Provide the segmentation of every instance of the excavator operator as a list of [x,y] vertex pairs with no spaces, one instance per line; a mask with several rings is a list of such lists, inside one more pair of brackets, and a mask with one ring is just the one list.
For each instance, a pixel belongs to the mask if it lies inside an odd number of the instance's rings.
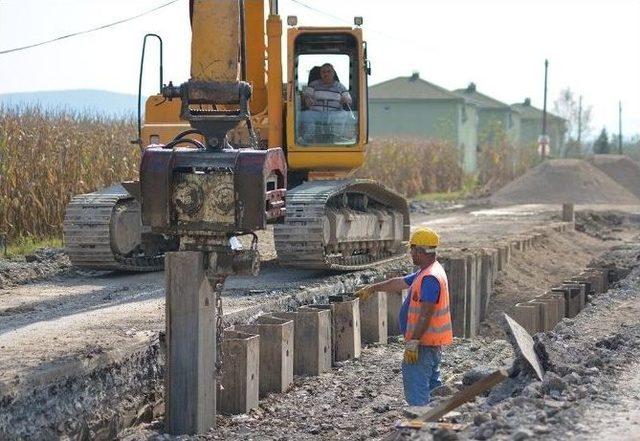
[[[320,137],[327,134],[340,135],[344,138],[352,138],[345,129],[350,119],[355,119],[351,110],[352,98],[345,86],[339,81],[333,65],[328,62],[319,67],[314,67],[310,72],[308,85],[303,91],[302,98],[305,108],[301,115],[303,125],[302,132],[304,140],[310,142],[318,141]],[[319,79],[317,77],[319,72]]]
[[343,110],[343,106],[349,106],[352,102],[351,96],[345,87],[337,80],[337,76],[333,67],[330,63],[326,63],[320,67],[320,79],[312,80],[305,89],[303,93],[303,99],[308,109],[314,111],[339,111]]

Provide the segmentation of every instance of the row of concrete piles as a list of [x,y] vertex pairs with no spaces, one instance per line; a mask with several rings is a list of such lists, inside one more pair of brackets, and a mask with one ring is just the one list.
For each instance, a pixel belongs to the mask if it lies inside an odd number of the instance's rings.
[[[258,406],[259,399],[273,392],[283,392],[292,384],[294,375],[315,376],[327,371],[337,362],[359,357],[363,343],[387,343],[388,336],[399,335],[398,314],[407,290],[403,293],[377,293],[363,303],[347,295],[329,296],[329,303],[303,306],[292,312],[283,312],[261,315],[250,325],[237,325],[225,331],[223,341],[224,366],[221,390],[218,401],[218,411],[223,414],[245,413]],[[454,337],[472,337],[477,335],[480,323],[485,317],[497,274],[503,270],[517,251],[526,252],[551,231],[562,232],[573,228],[573,222],[559,222],[535,229],[530,233],[498,241],[491,247],[440,250],[439,258],[448,274]],[[546,299],[531,305],[538,311],[547,312]],[[535,326],[539,326],[539,318],[534,318]],[[390,278],[396,274],[386,274]]]
[[608,289],[610,281],[615,277],[615,270],[604,268],[588,268],[576,276],[570,278],[548,291],[535,297],[527,302],[518,303],[513,307],[512,317],[531,334],[551,330],[564,318],[573,318],[581,311],[593,296],[605,293]]
[[223,389],[219,392],[218,411],[223,414],[234,414],[245,413],[258,406],[259,399],[271,393],[284,392],[292,384],[294,375],[305,376],[316,376],[331,369],[334,363],[360,357],[362,345],[369,343],[387,343],[388,336],[398,335],[397,317],[402,299],[401,293],[376,293],[364,302],[349,295],[330,296],[329,303],[302,306],[295,311],[260,315],[253,324],[237,325],[224,331],[222,348],[224,359],[222,381]]
[[460,249],[444,249],[440,251],[439,261],[443,264],[448,276],[450,297],[450,303],[454,336],[467,338],[476,336],[481,322],[485,319],[494,288],[494,284],[499,272],[506,268],[515,252],[527,252],[551,232],[564,232],[574,228],[573,222],[556,222],[543,227],[537,227],[529,233],[497,241],[489,247],[468,248]]

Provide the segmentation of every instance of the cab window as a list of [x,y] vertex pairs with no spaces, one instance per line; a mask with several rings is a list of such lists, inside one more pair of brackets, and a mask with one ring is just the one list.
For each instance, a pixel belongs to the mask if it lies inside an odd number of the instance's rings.
[[295,73],[295,134],[296,144],[300,146],[323,145],[349,146],[358,143],[358,98],[357,93],[358,65],[355,41],[352,36],[331,34],[309,34],[300,36],[296,41]]

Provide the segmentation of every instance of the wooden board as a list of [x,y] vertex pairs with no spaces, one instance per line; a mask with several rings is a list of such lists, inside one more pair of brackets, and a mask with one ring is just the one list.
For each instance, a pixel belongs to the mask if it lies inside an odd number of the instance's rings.
[[222,384],[224,389],[219,391],[218,410],[222,413],[228,415],[247,413],[252,409],[258,407],[259,393],[259,336],[235,331],[225,330],[223,344],[224,362]]
[[399,315],[403,302],[404,298],[407,294],[407,290],[402,290],[404,291],[387,293],[387,332],[388,336],[393,336],[400,335]]
[[481,393],[493,387],[501,382],[508,377],[508,372],[502,368],[485,377],[477,381],[448,399],[437,405],[416,419],[420,421],[435,422],[452,410],[471,400]]

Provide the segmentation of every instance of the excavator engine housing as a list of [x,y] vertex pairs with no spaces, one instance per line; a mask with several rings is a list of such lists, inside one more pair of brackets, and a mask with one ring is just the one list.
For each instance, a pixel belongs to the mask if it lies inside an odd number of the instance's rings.
[[168,149],[160,147],[149,147],[144,152],[141,163],[140,174],[143,224],[151,226],[152,232],[205,239],[215,232],[229,236],[264,229],[268,220],[284,215],[284,198],[286,190],[286,161],[281,149],[258,150],[246,149],[231,149],[221,150],[182,148]]

